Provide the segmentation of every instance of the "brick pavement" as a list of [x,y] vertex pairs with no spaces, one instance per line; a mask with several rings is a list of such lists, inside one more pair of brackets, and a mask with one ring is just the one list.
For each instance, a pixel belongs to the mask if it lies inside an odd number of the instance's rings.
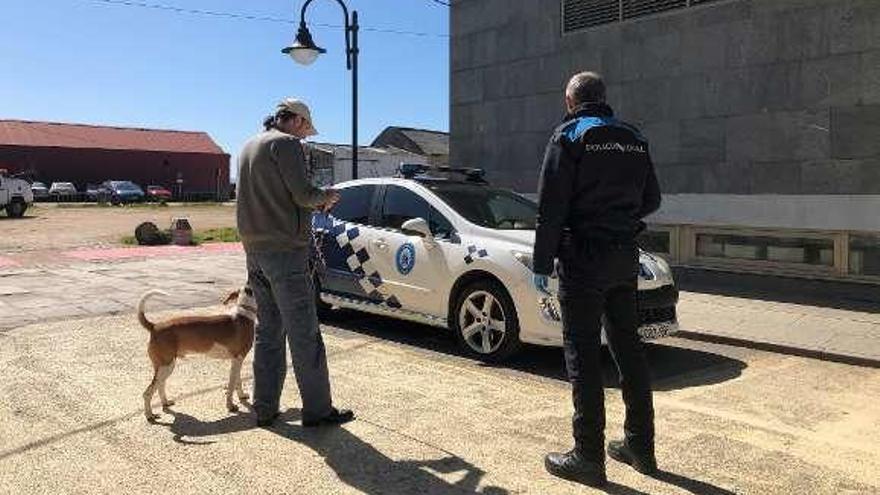
[[227,247],[223,249],[162,250],[146,253],[150,258],[136,258],[124,256],[115,249],[108,249],[105,258],[93,250],[84,259],[101,259],[101,261],[69,261],[65,264],[50,264],[0,269],[0,330],[6,330],[38,321],[132,312],[143,292],[150,289],[159,289],[171,293],[173,299],[157,298],[151,302],[151,308],[159,309],[195,307],[216,304],[223,293],[241,285],[246,279],[244,260],[239,248]]

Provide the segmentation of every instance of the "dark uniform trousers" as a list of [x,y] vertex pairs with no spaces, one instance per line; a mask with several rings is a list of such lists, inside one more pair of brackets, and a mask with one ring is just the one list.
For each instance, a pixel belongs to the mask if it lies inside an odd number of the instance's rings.
[[563,237],[560,253],[560,299],[563,321],[564,352],[568,376],[573,388],[574,413],[573,418],[573,433],[578,451],[588,459],[603,460],[605,419],[604,392],[601,364],[601,331],[604,316],[607,341],[620,376],[620,385],[626,408],[625,433],[628,444],[636,448],[647,449],[653,453],[654,439],[654,417],[650,379],[643,345],[637,334],[639,323],[637,308],[637,280],[639,269],[638,250],[634,241],[614,242],[577,240],[569,234]]

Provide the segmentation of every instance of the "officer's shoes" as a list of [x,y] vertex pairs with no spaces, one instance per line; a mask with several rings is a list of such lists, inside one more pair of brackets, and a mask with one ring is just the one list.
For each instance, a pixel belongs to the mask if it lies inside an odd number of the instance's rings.
[[545,456],[545,467],[548,472],[553,475],[565,479],[581,483],[593,487],[600,487],[606,484],[607,480],[604,462],[589,461],[581,456],[575,449],[567,453],[551,453]]
[[646,475],[654,475],[657,471],[657,464],[653,451],[646,449],[640,449],[631,447],[624,441],[617,440],[609,442],[607,450],[608,456],[619,462],[627,464],[631,466],[640,473]]

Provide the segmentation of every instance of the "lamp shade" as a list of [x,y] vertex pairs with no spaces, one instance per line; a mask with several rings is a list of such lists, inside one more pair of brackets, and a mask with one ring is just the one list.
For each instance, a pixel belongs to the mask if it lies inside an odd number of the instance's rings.
[[303,65],[309,65],[313,63],[320,54],[326,53],[326,50],[317,46],[314,42],[311,35],[304,23],[303,23],[300,27],[294,42],[291,46],[283,48],[281,52],[288,55],[296,62]]
[[296,62],[302,65],[311,65],[318,57],[323,52],[318,50],[310,48],[291,46],[282,51],[287,54]]

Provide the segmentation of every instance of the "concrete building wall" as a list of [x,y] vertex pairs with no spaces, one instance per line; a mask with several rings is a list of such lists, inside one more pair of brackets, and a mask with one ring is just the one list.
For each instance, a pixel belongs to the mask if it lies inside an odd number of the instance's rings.
[[[562,89],[570,73],[588,69],[601,71],[608,81],[609,100],[621,118],[640,126],[649,139],[663,190],[668,195],[680,194],[697,208],[703,195],[759,195],[763,197],[795,195],[880,195],[880,0],[725,0],[563,35],[561,27],[561,0],[458,0],[453,3],[451,21],[451,162],[484,166],[492,180],[524,192],[534,192],[543,146],[562,115]],[[873,226],[880,231],[880,219]]]

